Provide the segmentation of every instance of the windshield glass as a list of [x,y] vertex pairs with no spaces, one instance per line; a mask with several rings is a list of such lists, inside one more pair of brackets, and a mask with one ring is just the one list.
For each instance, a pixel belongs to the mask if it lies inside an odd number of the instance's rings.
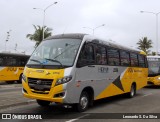
[[63,67],[62,66],[68,67],[73,65],[78,49],[80,45],[81,41],[80,39],[73,39],[65,38],[67,39],[62,38],[64,39],[55,39],[43,41],[36,49],[33,53],[28,62],[27,65],[40,65],[47,66],[51,65]]
[[148,61],[149,69],[149,74],[160,74],[160,61]]

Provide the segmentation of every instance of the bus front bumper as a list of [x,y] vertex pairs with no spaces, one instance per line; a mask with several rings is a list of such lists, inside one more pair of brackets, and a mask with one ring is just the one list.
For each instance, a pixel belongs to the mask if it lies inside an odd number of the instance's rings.
[[29,87],[25,82],[22,82],[23,87],[22,90],[23,96],[28,98],[35,99],[43,100],[48,101],[54,102],[63,103],[66,96],[66,92],[63,88],[63,86],[60,86],[60,85],[56,87],[52,88],[51,89],[49,92],[50,93],[39,93],[37,92],[36,94],[36,91],[32,91]]

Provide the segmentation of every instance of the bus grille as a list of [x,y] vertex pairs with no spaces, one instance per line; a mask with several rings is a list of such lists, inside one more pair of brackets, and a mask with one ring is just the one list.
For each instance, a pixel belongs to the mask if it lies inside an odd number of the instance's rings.
[[53,80],[54,79],[42,79],[32,78],[28,78],[28,84],[31,89],[32,92],[36,93],[45,94],[50,92],[48,91],[50,91]]

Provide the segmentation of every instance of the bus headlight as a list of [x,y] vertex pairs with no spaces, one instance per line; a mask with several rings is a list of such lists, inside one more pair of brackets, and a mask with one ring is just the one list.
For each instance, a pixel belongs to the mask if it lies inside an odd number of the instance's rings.
[[158,77],[157,80],[160,80],[160,77]]
[[26,82],[27,80],[26,81],[26,77],[23,73],[22,76],[22,80]]
[[55,83],[55,87],[57,85],[63,84],[69,82],[72,78],[72,76],[66,76],[62,78],[57,80],[56,85]]

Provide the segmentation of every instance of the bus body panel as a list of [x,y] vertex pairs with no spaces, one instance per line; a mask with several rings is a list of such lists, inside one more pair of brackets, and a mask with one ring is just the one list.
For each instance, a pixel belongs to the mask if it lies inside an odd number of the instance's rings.
[[152,77],[148,77],[148,82],[149,84],[160,85],[160,75]]
[[[79,91],[76,92],[78,92],[82,91],[86,86],[92,87],[94,90],[94,100],[99,99],[107,97],[125,93],[129,92],[132,84],[133,83],[135,82],[137,87],[137,90],[147,85],[147,68],[138,68],[134,67],[130,68],[125,67],[107,66],[101,66],[89,67],[87,66],[76,70],[76,79],[77,81],[81,81],[79,84],[79,88],[78,86]],[[80,88],[81,87],[83,88]]]
[[[55,84],[57,80],[58,79],[63,77],[64,75],[64,71],[63,69],[59,70],[54,70],[50,69],[52,70],[40,69],[34,69],[28,68],[26,67],[24,71],[24,75],[28,76],[27,77],[27,81],[25,81],[23,80],[22,84],[27,92],[27,94],[25,93],[23,94],[27,97],[33,98],[46,100],[51,101],[57,102],[61,102],[64,100],[61,98],[57,98],[53,99],[55,94],[57,94],[63,92],[65,90],[62,85],[55,86]],[[47,80],[45,79],[51,80],[52,84],[50,86],[50,90],[49,88],[48,93],[44,92],[40,93],[42,94],[36,94],[38,93],[38,89],[42,89],[43,88],[38,88],[38,85],[36,89],[36,86],[32,88],[30,86],[29,80],[30,76],[33,79],[30,79],[31,85],[36,84],[38,80]]]
[[20,75],[23,73],[24,67],[0,67],[0,81],[8,81],[19,80]]

